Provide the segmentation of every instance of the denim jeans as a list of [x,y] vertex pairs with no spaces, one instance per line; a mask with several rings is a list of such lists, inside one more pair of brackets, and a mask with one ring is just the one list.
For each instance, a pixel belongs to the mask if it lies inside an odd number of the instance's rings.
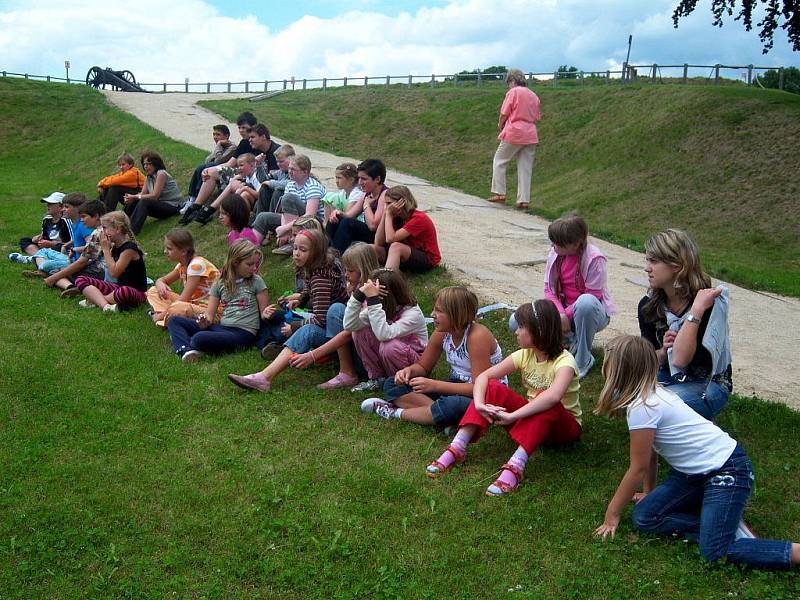
[[715,561],[725,557],[731,562],[772,569],[787,569],[791,566],[791,542],[760,539],[735,539],[737,527],[741,519],[754,483],[752,464],[741,446],[737,446],[729,459],[717,470],[707,474],[687,475],[672,469],[665,481],[651,492],[634,507],[633,518],[635,526],[642,531],[664,535],[684,534],[688,539],[699,542],[701,554],[707,561]]
[[700,415],[709,420],[713,420],[727,405],[729,395],[729,391],[727,387],[716,382],[703,380],[697,381],[679,381],[680,375],[671,378],[668,370],[660,369],[657,380],[678,396],[691,408]]
[[181,356],[190,350],[196,350],[207,353],[220,353],[233,351],[239,348],[247,348],[255,342],[256,335],[238,327],[229,327],[217,324],[213,324],[204,329],[200,327],[194,319],[189,319],[184,317],[174,316],[168,321],[167,326],[175,352]]
[[[459,395],[452,395],[444,396],[437,393],[424,394],[432,399],[431,413],[435,426],[442,428],[458,424],[473,398]],[[406,385],[395,383],[394,378],[389,376],[384,383],[384,399],[392,404],[397,398],[413,392],[412,388]]]
[[44,248],[37,251],[34,257],[43,259],[41,265],[38,266],[39,270],[44,271],[51,274],[66,268],[70,262],[68,257],[60,252],[49,248]]

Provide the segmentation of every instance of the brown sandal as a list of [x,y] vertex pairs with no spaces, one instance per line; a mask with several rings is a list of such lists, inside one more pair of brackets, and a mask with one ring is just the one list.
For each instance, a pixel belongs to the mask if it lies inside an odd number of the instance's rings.
[[[426,476],[430,478],[437,478],[453,469],[456,466],[462,465],[466,459],[466,453],[459,450],[451,445],[445,450],[450,452],[453,456],[454,460],[450,465],[446,467],[437,460],[431,462],[426,469]],[[433,471],[432,472],[432,468],[437,470]]]
[[516,208],[522,210],[527,210],[529,207],[529,203],[527,202],[520,202],[516,204]]
[[490,202],[497,203],[505,203],[506,201],[506,196],[504,195],[494,194],[488,198],[489,203]]
[[[517,480],[516,484],[512,486],[505,482],[501,481],[498,479],[494,481],[492,485],[487,488],[485,495],[492,497],[498,497],[503,496],[515,490],[523,480],[524,478],[523,472],[515,466],[510,464],[505,464],[501,466],[501,472],[504,470],[509,470],[514,474]],[[493,486],[501,490],[500,495],[489,490]]]

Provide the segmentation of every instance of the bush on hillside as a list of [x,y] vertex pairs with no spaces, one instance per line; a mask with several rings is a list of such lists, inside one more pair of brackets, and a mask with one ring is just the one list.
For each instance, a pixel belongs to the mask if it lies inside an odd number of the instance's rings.
[[[800,94],[800,69],[793,67],[784,68],[784,80],[783,89],[791,93]],[[778,70],[774,69],[770,69],[762,75],[757,77],[758,83],[767,88],[779,89],[780,83],[780,74]]]

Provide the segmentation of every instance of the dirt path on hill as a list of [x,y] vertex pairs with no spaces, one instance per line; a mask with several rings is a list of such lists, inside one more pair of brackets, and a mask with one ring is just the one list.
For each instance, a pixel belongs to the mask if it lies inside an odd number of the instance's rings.
[[[546,220],[508,208],[495,206],[482,199],[447,188],[435,186],[424,180],[390,170],[387,178],[390,185],[404,184],[412,189],[422,208],[430,214],[437,227],[444,262],[456,278],[468,284],[487,302],[521,303],[542,296],[544,262],[549,246]],[[799,354],[797,349],[800,324],[800,300],[745,289],[726,283],[731,290],[732,312],[730,320],[735,390],[740,395],[754,395],[800,409],[800,394],[797,390],[798,377],[793,375]],[[219,116],[196,105],[197,100],[244,97],[238,94],[147,94],[104,92],[112,103],[172,137],[206,150],[211,146],[211,127],[222,120]],[[638,333],[636,307],[646,288],[643,254],[593,238],[608,258],[609,286],[619,310],[595,343],[601,344],[621,333]],[[294,145],[298,152],[311,157],[314,172],[330,190],[334,188],[333,169],[343,161],[359,162],[353,157],[340,157]],[[491,176],[491,156],[486,157],[487,178]],[[235,124],[229,124],[231,131],[236,132]]]

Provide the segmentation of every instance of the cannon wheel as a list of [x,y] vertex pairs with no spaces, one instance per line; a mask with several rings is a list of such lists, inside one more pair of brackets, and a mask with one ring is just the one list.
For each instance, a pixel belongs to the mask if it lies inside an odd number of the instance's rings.
[[137,85],[135,78],[135,77],[132,72],[128,71],[129,70],[124,70],[121,74],[122,79],[123,79],[129,83],[135,85]]
[[98,66],[94,66],[87,72],[86,81],[86,85],[96,88],[105,87],[103,72]]

